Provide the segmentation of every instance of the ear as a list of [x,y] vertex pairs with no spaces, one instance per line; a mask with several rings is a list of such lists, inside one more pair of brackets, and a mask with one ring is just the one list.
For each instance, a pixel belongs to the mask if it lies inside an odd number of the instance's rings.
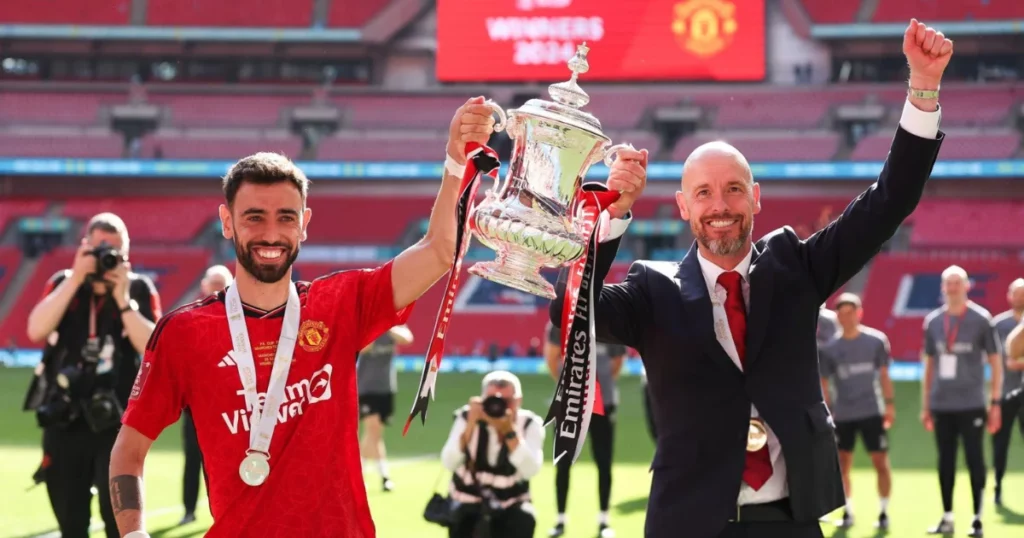
[[685,202],[685,197],[682,191],[676,191],[675,198],[681,217],[685,222],[690,220],[689,212]]
[[312,212],[310,208],[306,207],[303,212],[303,216],[302,231],[300,241],[302,242],[306,241],[308,237],[307,230],[308,225],[311,219]]
[[225,204],[221,204],[218,210],[219,216],[222,226],[222,234],[225,239],[233,239],[234,234],[233,231],[233,223],[231,217],[230,211]]
[[760,187],[759,183],[753,183],[753,191],[752,189],[753,196],[753,214],[757,214],[761,211],[760,196]]

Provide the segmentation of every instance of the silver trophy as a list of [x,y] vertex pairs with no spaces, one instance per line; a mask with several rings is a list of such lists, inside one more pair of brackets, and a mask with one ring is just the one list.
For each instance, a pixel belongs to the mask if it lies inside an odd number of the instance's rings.
[[548,91],[554,102],[534,98],[519,108],[506,113],[492,101],[486,102],[500,118],[493,128],[497,131],[505,130],[515,142],[505,182],[499,186],[499,180],[469,217],[473,232],[482,243],[497,252],[496,261],[477,263],[469,269],[470,273],[515,289],[550,299],[555,297],[554,287],[539,274],[542,267],[555,268],[568,265],[583,254],[589,238],[584,236],[577,211],[581,185],[591,165],[602,160],[610,167],[618,150],[633,147],[628,144],[611,145],[611,140],[602,131],[600,123],[594,116],[579,108],[589,103],[589,97],[577,84],[577,77],[589,69],[586,56],[589,49],[584,42],[568,62],[572,75],[568,81],[550,85]]

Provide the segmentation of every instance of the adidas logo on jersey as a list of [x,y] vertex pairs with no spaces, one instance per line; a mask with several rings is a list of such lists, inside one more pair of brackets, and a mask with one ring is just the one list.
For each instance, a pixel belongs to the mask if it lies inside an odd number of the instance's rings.
[[230,352],[218,363],[218,367],[234,367],[238,365],[232,357]]

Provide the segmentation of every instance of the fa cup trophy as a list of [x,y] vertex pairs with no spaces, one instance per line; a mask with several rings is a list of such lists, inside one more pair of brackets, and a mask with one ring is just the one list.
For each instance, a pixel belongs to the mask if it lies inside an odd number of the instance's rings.
[[539,274],[542,267],[554,268],[568,265],[582,255],[588,244],[576,213],[581,185],[591,165],[602,160],[610,167],[618,150],[630,146],[626,144],[611,145],[611,140],[603,132],[599,120],[581,108],[591,99],[577,84],[577,76],[588,71],[587,53],[589,49],[584,42],[567,64],[573,75],[568,81],[549,86],[549,93],[553,100],[532,99],[519,108],[505,113],[492,101],[487,102],[500,118],[493,128],[497,131],[503,130],[515,141],[505,181],[500,187],[496,178],[495,186],[470,216],[473,233],[485,245],[497,252],[496,261],[477,263],[469,269],[470,273],[515,289],[550,299],[555,297],[553,286]]

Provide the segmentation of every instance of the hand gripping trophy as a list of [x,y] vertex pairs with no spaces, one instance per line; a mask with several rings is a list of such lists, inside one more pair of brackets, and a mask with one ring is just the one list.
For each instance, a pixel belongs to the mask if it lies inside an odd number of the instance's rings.
[[[541,269],[570,266],[562,328],[564,353],[568,334],[580,334],[565,362],[547,422],[557,421],[555,459],[569,453],[574,461],[582,447],[597,391],[596,375],[591,375],[594,358],[593,299],[588,296],[585,309],[576,312],[580,289],[591,291],[592,266],[598,242],[595,231],[601,211],[619,196],[597,184],[583,184],[589,168],[600,160],[610,167],[619,149],[633,147],[628,144],[613,145],[595,116],[581,109],[590,99],[577,82],[579,75],[588,72],[587,47],[584,42],[567,64],[572,73],[570,80],[548,86],[552,101],[532,99],[519,108],[505,112],[494,102],[487,102],[498,117],[493,130],[506,132],[514,141],[511,160],[504,183],[499,183],[496,153],[488,147],[469,148],[459,205],[456,253],[434,335],[429,347],[417,397],[404,430],[419,412],[425,422],[427,404],[433,393],[464,255],[473,236],[497,253],[495,261],[478,263],[469,269],[470,273],[515,289],[549,299],[556,298],[553,286],[540,274]],[[494,185],[479,206],[471,207],[478,178],[489,175]]]

